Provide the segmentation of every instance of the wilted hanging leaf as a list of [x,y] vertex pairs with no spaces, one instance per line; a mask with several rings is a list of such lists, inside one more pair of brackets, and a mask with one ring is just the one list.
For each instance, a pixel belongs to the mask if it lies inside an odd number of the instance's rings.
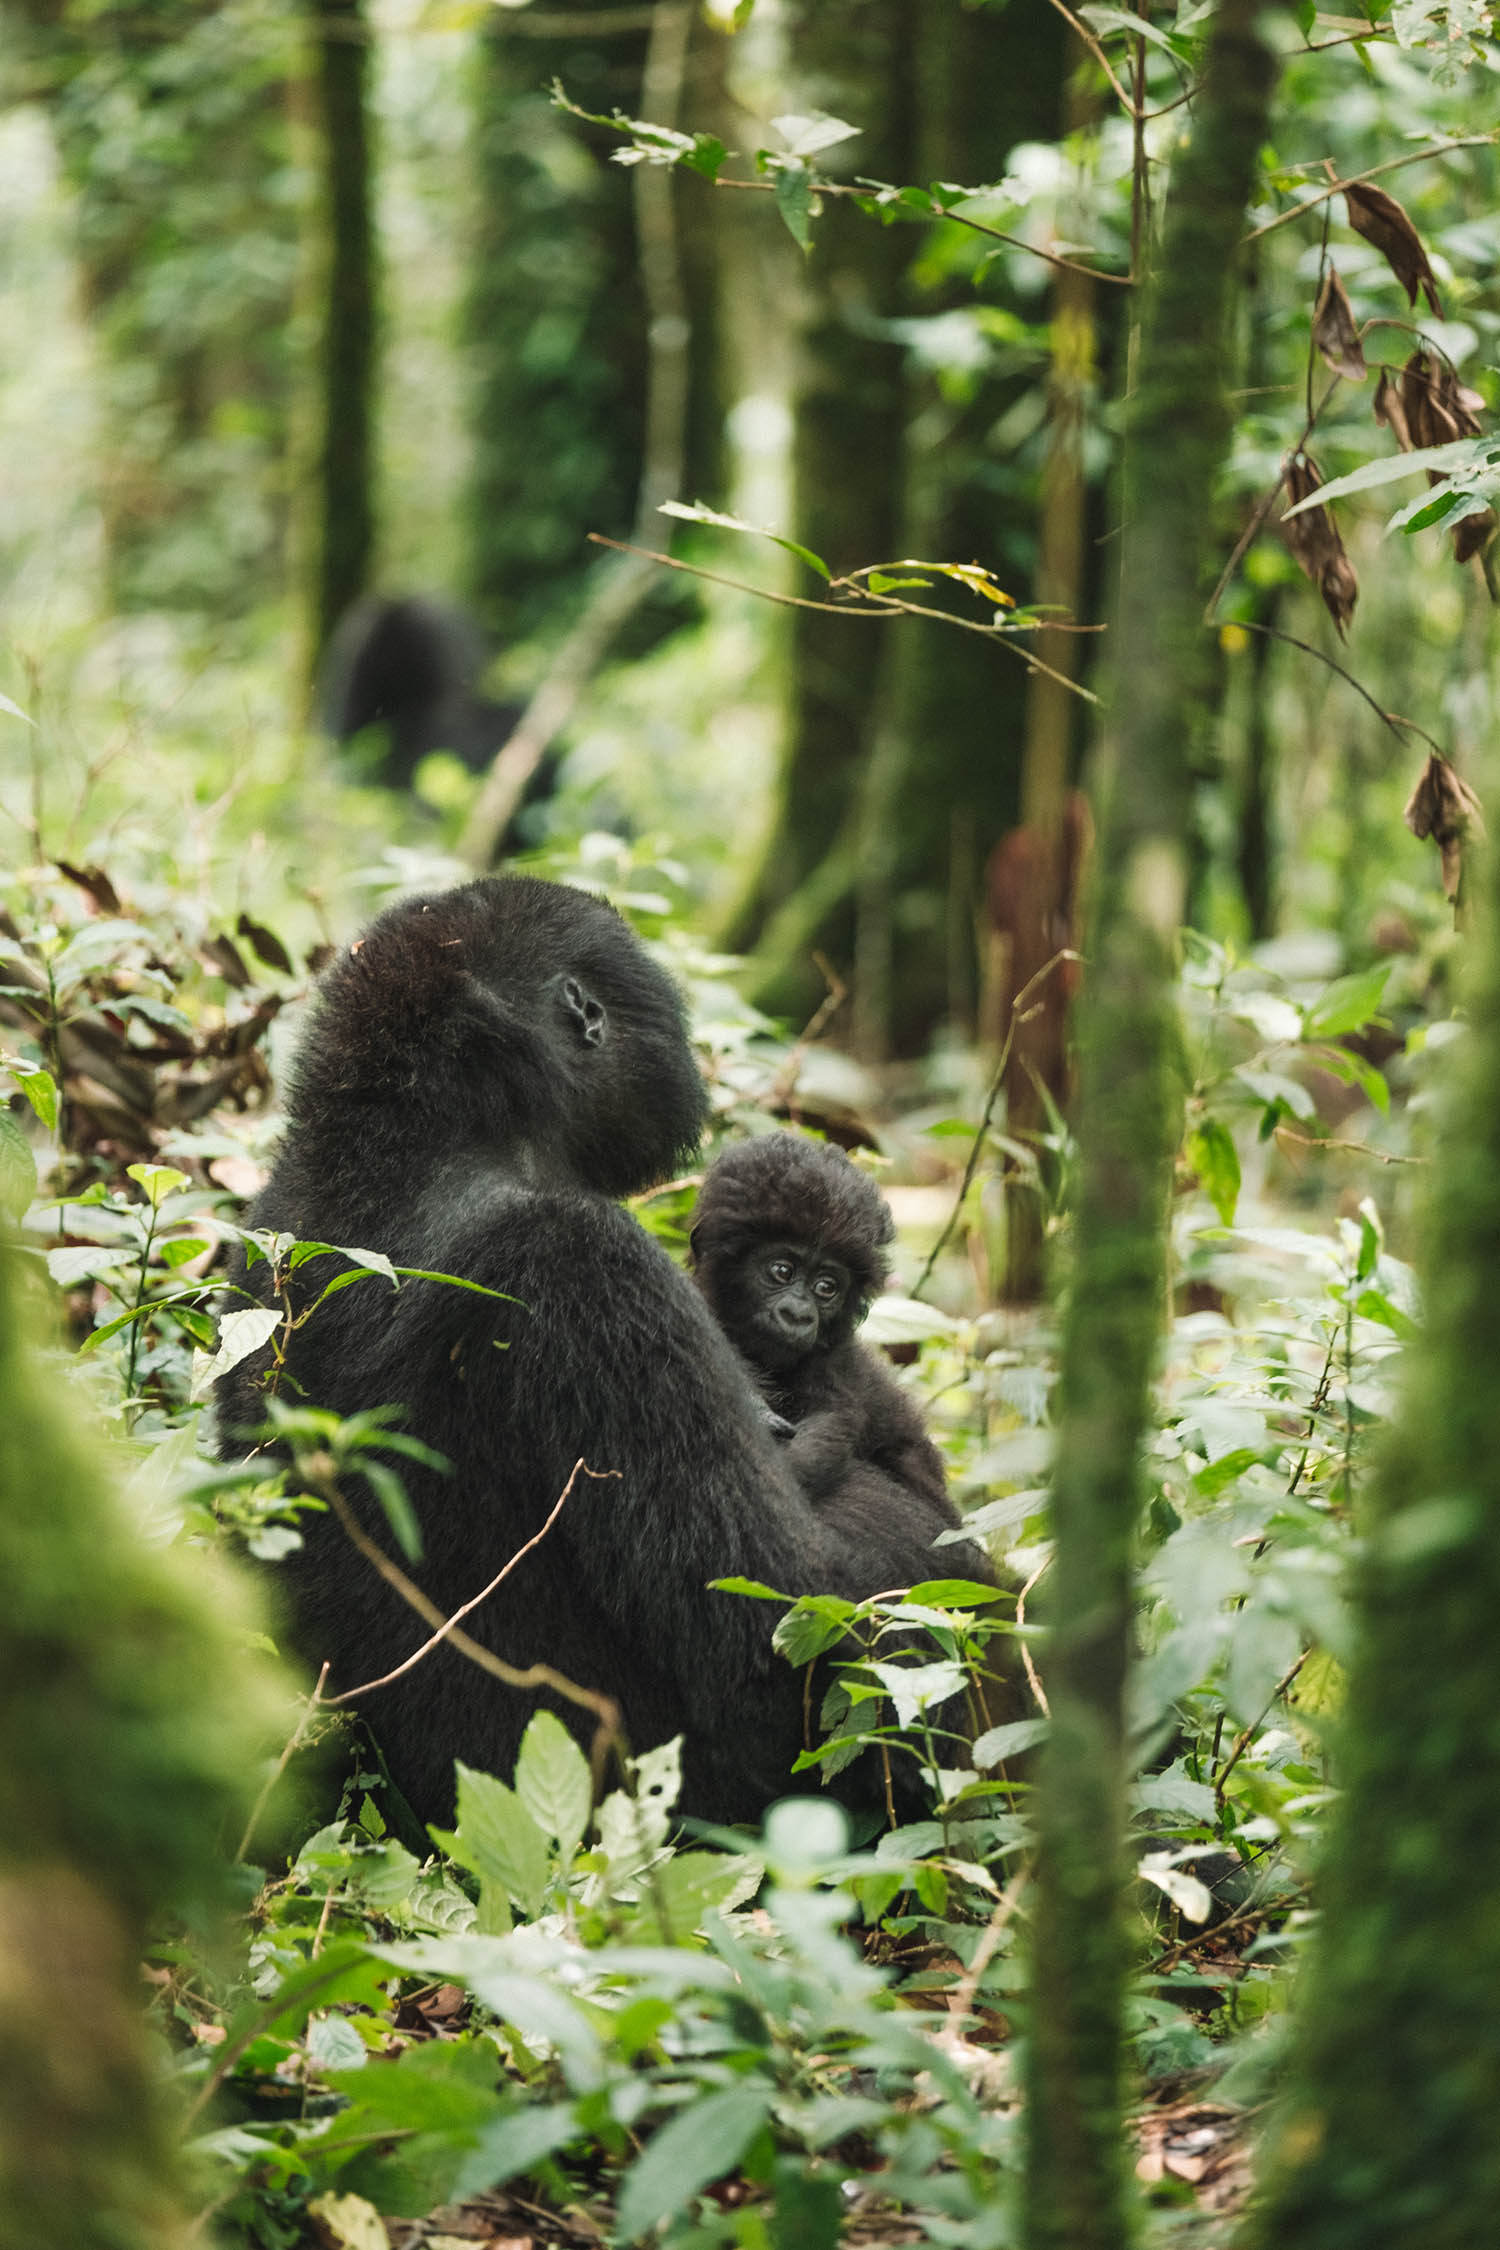
[[[1477,411],[1485,405],[1482,396],[1462,384],[1453,365],[1423,348],[1413,353],[1401,371],[1400,411],[1409,449],[1446,443],[1480,433]],[[1470,512],[1453,527],[1454,557],[1461,565],[1484,551],[1497,523],[1492,510]],[[1426,477],[1430,487],[1439,487],[1448,480],[1431,470]]]
[[1404,822],[1417,839],[1433,838],[1440,848],[1444,891],[1450,900],[1458,905],[1462,880],[1462,846],[1470,827],[1483,834],[1482,810],[1478,798],[1445,758],[1435,752],[1430,755],[1404,810]]
[[1455,526],[1452,534],[1455,559],[1461,565],[1482,554],[1494,536],[1500,522],[1493,508],[1487,507],[1465,517]]
[[247,941],[263,963],[287,975],[294,974],[294,965],[285,947],[276,934],[265,925],[252,919],[247,913],[241,912],[236,925],[236,934]]
[[1312,331],[1313,342],[1327,364],[1334,372],[1354,381],[1363,381],[1368,372],[1357,325],[1349,299],[1336,269],[1329,265],[1313,316]]
[[[1314,507],[1281,523],[1282,532],[1292,556],[1310,579],[1314,581],[1341,637],[1345,637],[1358,597],[1358,580],[1332,517],[1326,507]],[[1303,452],[1288,458],[1283,475],[1289,500],[1293,506],[1320,490],[1324,480],[1313,459]]]
[[1368,183],[1351,183],[1343,189],[1349,222],[1352,228],[1381,252],[1405,290],[1410,305],[1415,305],[1419,287],[1435,317],[1443,317],[1434,274],[1415,228],[1402,206],[1385,191]]
[[1382,369],[1372,404],[1373,415],[1377,424],[1390,429],[1400,451],[1413,451],[1413,443],[1402,402],[1401,389],[1386,367]]
[[1463,403],[1464,395],[1451,368],[1424,349],[1417,349],[1406,362],[1401,375],[1401,403],[1413,448],[1441,445],[1478,432],[1479,424]]

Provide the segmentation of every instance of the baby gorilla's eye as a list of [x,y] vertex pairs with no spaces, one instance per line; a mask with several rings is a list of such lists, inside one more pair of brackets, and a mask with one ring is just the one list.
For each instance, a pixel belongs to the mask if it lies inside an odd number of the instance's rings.
[[836,1299],[840,1293],[840,1284],[835,1276],[826,1272],[818,1274],[814,1281],[813,1286],[815,1295],[826,1302],[830,1302]]
[[790,1261],[779,1259],[772,1262],[767,1269],[769,1279],[778,1286],[786,1286],[794,1277],[794,1268]]

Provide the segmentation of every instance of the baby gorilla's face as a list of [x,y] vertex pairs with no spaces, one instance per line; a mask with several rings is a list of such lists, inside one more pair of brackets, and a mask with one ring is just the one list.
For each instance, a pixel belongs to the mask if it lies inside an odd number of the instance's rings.
[[808,1246],[789,1241],[773,1241],[757,1246],[745,1259],[741,1271],[735,1338],[743,1354],[768,1373],[784,1373],[835,1339],[850,1294],[852,1277],[848,1268],[839,1261]]

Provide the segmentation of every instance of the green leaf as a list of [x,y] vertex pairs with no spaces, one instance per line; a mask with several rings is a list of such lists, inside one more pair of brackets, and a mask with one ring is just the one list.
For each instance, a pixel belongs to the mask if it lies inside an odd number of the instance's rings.
[[1414,1341],[1420,1332],[1416,1323],[1381,1291],[1368,1289],[1361,1292],[1354,1302],[1354,1311],[1360,1316],[1385,1326],[1403,1341]]
[[84,1280],[96,1278],[121,1267],[135,1265],[137,1253],[129,1248],[87,1245],[65,1247],[45,1254],[49,1275],[60,1288],[73,1288]]
[[974,1764],[982,1770],[989,1769],[1032,1748],[1046,1738],[1049,1722],[1042,1718],[1031,1718],[1006,1724],[987,1731],[975,1741],[972,1753]]
[[700,503],[669,501],[660,505],[658,512],[681,520],[709,525],[767,539],[802,560],[826,581],[831,580],[832,573],[827,563],[810,549],[766,527],[757,526],[735,516]]
[[771,124],[787,143],[787,151],[792,156],[804,158],[860,135],[862,129],[821,111],[814,111],[807,114],[791,113],[771,118]]
[[35,1197],[37,1185],[36,1163],[25,1136],[8,1110],[0,1109],[0,1211],[19,1221]]
[[587,1759],[562,1721],[552,1712],[539,1711],[531,1718],[522,1740],[515,1775],[515,1792],[539,1830],[556,1841],[564,1857],[571,1857],[587,1832],[592,1808],[592,1783]]
[[171,1269],[184,1265],[203,1255],[211,1247],[205,1239],[193,1237],[175,1237],[158,1244],[163,1264]]
[[772,1637],[772,1647],[792,1666],[801,1666],[813,1661],[844,1638],[847,1631],[847,1617],[831,1616],[805,1603],[793,1607],[777,1624]]
[[541,1912],[552,1868],[547,1839],[516,1793],[495,1777],[476,1771],[457,1761],[458,1815],[455,1833],[455,1855],[483,1881],[496,1884],[532,1920]]
[[1209,1196],[1224,1226],[1233,1224],[1241,1182],[1240,1162],[1232,1134],[1222,1121],[1207,1118],[1187,1136],[1186,1153],[1193,1171]]
[[805,254],[810,253],[812,244],[811,227],[813,197],[810,174],[799,164],[778,164],[773,173],[774,198],[779,212],[793,238]]
[[1468,471],[1484,472],[1493,469],[1500,477],[1500,447],[1492,434],[1478,439],[1466,439],[1378,458],[1341,477],[1331,480],[1283,513],[1282,522],[1334,499],[1382,486],[1412,472],[1431,469],[1452,476]]
[[728,1577],[709,1581],[710,1590],[719,1590],[746,1597],[787,1603],[793,1598],[770,1587],[762,1582],[742,1577]]
[[1310,1056],[1332,1075],[1344,1083],[1358,1085],[1373,1105],[1385,1115],[1389,1112],[1390,1090],[1383,1073],[1365,1058],[1343,1047],[1331,1046],[1318,1046],[1308,1049]]
[[1392,968],[1387,961],[1364,971],[1338,979],[1303,1010],[1303,1037],[1309,1039],[1329,1039],[1360,1029],[1377,1014]]
[[1188,43],[1181,39],[1172,39],[1159,27],[1152,24],[1144,17],[1109,6],[1092,4],[1080,7],[1078,13],[1096,34],[1103,38],[1116,35],[1143,38],[1179,60]]
[[19,1060],[12,1060],[8,1066],[12,1076],[40,1121],[48,1131],[56,1131],[59,1101],[56,1082],[50,1072],[39,1066],[31,1066]]
[[663,2219],[682,2212],[693,2197],[737,2166],[769,2119],[772,2090],[758,2083],[731,2086],[687,2106],[660,2128],[622,2181],[617,2204],[616,2235],[621,2242],[637,2242]]
[[728,153],[726,145],[714,135],[700,131],[695,132],[691,149],[682,153],[678,161],[682,167],[693,171],[712,181],[716,179]]
[[423,1546],[420,1527],[401,1479],[384,1462],[364,1457],[359,1463],[359,1473],[364,1476],[380,1505],[392,1533],[406,1559],[414,1563],[422,1558]]
[[127,1175],[141,1186],[153,1209],[158,1209],[169,1195],[192,1184],[190,1176],[171,1166],[138,1163],[127,1166]]
[[1001,1589],[965,1579],[950,1578],[925,1581],[911,1587],[905,1597],[906,1603],[933,1607],[969,1609],[987,1606],[1002,1598]]
[[533,2105],[524,2103],[479,2131],[472,2153],[462,2160],[447,2192],[452,2202],[484,2194],[517,2176],[531,2172],[580,2132],[572,2104]]

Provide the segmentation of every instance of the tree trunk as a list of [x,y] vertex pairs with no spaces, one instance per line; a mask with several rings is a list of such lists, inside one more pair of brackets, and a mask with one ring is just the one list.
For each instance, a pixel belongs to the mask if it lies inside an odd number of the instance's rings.
[[1052,1641],[1043,1668],[1053,1722],[1038,1792],[1039,1874],[1031,2013],[1026,2220],[1027,2250],[1116,2250],[1128,2237],[1121,2107],[1123,1986],[1126,1975],[1123,1704],[1129,1639],[1131,1551],[1143,1488],[1142,1452],[1164,1308],[1167,1199],[1182,1103],[1173,957],[1184,892],[1189,806],[1186,748],[1202,698],[1207,638],[1202,627],[1214,486],[1231,430],[1225,380],[1232,275],[1275,74],[1257,0],[1221,0],[1188,145],[1175,165],[1158,274],[1148,297],[1136,392],[1127,414],[1123,552],[1109,727],[1101,748],[1097,905],[1083,990],[1078,1117],[1080,1184],[1060,1383],[1060,1432],[1053,1498]]
[[232,1849],[275,1722],[263,1667],[245,1652],[245,1629],[253,1621],[203,1558],[165,1552],[128,1516],[74,1432],[82,1402],[23,1345],[17,1250],[0,1246],[0,1576],[7,1610],[0,1645],[0,2250],[176,2250],[185,2243],[170,2114],[145,2027],[140,1963],[151,1917],[173,1912],[202,1918],[224,1892],[226,1828]]
[[555,621],[581,589],[598,552],[586,544],[590,530],[626,539],[633,524],[643,455],[647,368],[646,319],[639,275],[636,204],[632,170],[609,161],[617,143],[555,110],[548,89],[555,78],[590,112],[641,114],[646,38],[636,0],[616,0],[621,29],[608,31],[609,0],[550,0],[545,14],[553,27],[578,14],[581,33],[532,36],[523,10],[486,9],[473,56],[473,98],[477,199],[465,320],[473,457],[469,512],[469,593],[491,636],[503,644]]
[[1491,849],[1484,866],[1481,958],[1469,978],[1467,1024],[1423,1228],[1428,1327],[1409,1368],[1404,1408],[1376,1481],[1340,1765],[1346,1793],[1322,1874],[1320,1924],[1298,2002],[1291,2086],[1269,2144],[1267,2193],[1243,2236],[1248,2250],[1471,2250],[1494,2239],[1500,2205],[1500,1935],[1491,1844],[1500,1850],[1500,1704],[1495,1675],[1495,1621],[1500,1612],[1500,894],[1500,860]]
[[[877,627],[803,614],[796,629],[794,705],[783,772],[784,804],[760,871],[730,928],[731,943],[756,948],[762,1000],[797,1017],[823,997],[814,948],[852,976],[857,1044],[869,1056],[925,1049],[942,1020],[974,1028],[983,863],[991,844],[1017,817],[1027,672],[1010,652],[936,622]],[[1024,600],[1033,567],[1031,475],[995,452],[991,433],[1028,379],[983,377],[964,393],[904,374],[894,344],[856,330],[896,311],[934,315],[973,303],[972,266],[962,257],[937,258],[928,230],[878,228],[830,210],[819,223],[808,279],[819,292],[814,344],[847,355],[849,373],[830,363],[799,416],[799,537],[839,568],[907,555],[986,563]],[[889,179],[997,179],[1018,140],[1052,137],[1061,119],[1062,22],[1042,9],[1004,26],[954,0],[932,0],[919,13],[883,3],[881,9],[818,9],[814,23],[799,15],[798,53],[828,52],[807,97],[864,128],[848,159],[858,174]],[[845,485],[845,496],[818,494],[818,479]],[[854,84],[853,63],[863,62],[868,84]],[[930,268],[913,287],[913,259]]]
[[340,617],[370,584],[375,540],[375,396],[377,329],[377,269],[373,219],[368,97],[371,36],[361,0],[311,0],[315,121],[323,234],[317,363],[318,437],[314,492],[312,637],[315,661],[321,659]]

